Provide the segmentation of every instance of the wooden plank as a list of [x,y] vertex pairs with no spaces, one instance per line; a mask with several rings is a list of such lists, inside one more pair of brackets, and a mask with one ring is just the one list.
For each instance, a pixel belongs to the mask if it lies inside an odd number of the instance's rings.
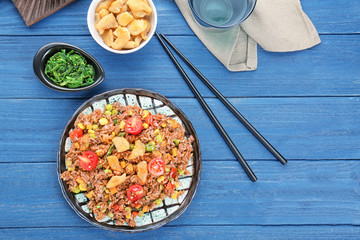
[[[359,98],[275,98],[268,99],[263,98],[253,99],[229,99],[267,139],[288,159],[360,159],[360,153],[358,149],[360,123],[357,118],[360,114],[360,103]],[[59,138],[67,122],[76,108],[82,104],[83,100],[33,100],[0,100],[0,109],[3,109],[2,136],[3,141],[0,145],[0,162],[55,162],[57,153]],[[172,98],[174,102],[182,109],[192,122],[199,137],[203,160],[231,160],[235,158],[195,98],[187,99]],[[208,104],[213,110],[246,159],[251,160],[261,159],[266,160],[274,158],[242,125],[217,99],[207,99]]]
[[18,10],[24,21],[27,26],[30,26],[41,20],[73,2],[74,0],[49,0],[45,1],[39,0],[28,1],[24,0],[12,0],[12,1]]
[[2,229],[0,232],[0,238],[5,239],[22,239],[26,238],[37,239],[49,239],[49,237],[56,239],[72,239],[75,235],[78,240],[99,239],[109,239],[126,238],[127,240],[150,239],[156,240],[165,239],[211,239],[265,239],[271,240],[292,239],[310,240],[317,239],[339,239],[343,240],[350,239],[355,239],[359,236],[360,232],[359,226],[166,226],[159,229],[149,232],[134,234],[127,234],[100,230],[93,227],[80,228],[72,227],[50,228],[28,228]]
[[[251,162],[251,166],[259,178],[258,182],[252,183],[236,161],[204,161],[200,183],[195,197],[187,210],[177,219],[167,225],[172,226],[195,226],[271,225],[360,225],[359,195],[360,161],[328,161],[298,161],[290,162],[285,167],[278,163],[269,161],[263,162],[259,161]],[[81,227],[90,225],[76,215],[63,198],[57,180],[55,163],[20,163],[0,164],[0,181],[2,185],[0,204],[1,213],[0,224],[1,228],[58,227]]]
[[[2,35],[33,35],[35,34],[46,35],[50,33],[57,35],[89,35],[87,27],[86,18],[87,12],[90,2],[86,0],[78,0],[61,11],[54,14],[33,26],[28,29],[23,28],[24,24],[15,7],[12,5],[10,0],[0,2],[0,14],[2,17]],[[301,1],[304,11],[307,13],[319,32],[324,34],[333,33],[339,34],[344,33],[359,33],[359,29],[360,17],[358,13],[360,9],[360,5],[359,1],[340,1],[328,0],[318,1],[305,0]],[[158,31],[167,34],[189,34],[194,35],[188,26],[173,1],[169,1],[155,0],[154,2],[157,8],[158,14]]]
[[[40,36],[36,37],[0,37],[0,43],[3,47],[0,53],[0,70],[2,74],[0,84],[0,88],[8,91],[0,91],[0,98],[82,98],[90,96],[96,93],[118,88],[129,87],[137,87],[144,88],[159,92],[167,96],[180,97],[193,97],[193,95],[168,57],[165,53],[157,39],[152,39],[147,46],[140,51],[133,54],[123,55],[114,54],[106,51],[90,38],[86,36],[71,37],[67,36]],[[173,42],[225,96],[354,96],[359,96],[360,74],[360,44],[360,35],[348,35],[346,36],[324,36],[322,44],[312,49],[294,53],[269,53],[259,49],[259,69],[253,72],[230,72],[208,52],[198,39],[192,36],[169,37]],[[45,43],[61,41],[77,45],[92,54],[104,66],[106,77],[103,83],[93,90],[77,93],[58,93],[44,87],[36,78],[33,73],[32,60],[37,50]],[[189,76],[194,78],[194,82],[203,96],[214,96],[191,72]]]

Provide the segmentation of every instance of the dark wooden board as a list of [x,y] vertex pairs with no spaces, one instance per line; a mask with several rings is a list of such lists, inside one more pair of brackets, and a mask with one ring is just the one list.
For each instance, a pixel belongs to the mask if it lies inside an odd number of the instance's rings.
[[50,15],[64,7],[75,1],[76,0],[31,0],[33,1],[25,0],[12,0],[12,1],[18,10],[24,21],[27,26],[30,26],[44,18]]

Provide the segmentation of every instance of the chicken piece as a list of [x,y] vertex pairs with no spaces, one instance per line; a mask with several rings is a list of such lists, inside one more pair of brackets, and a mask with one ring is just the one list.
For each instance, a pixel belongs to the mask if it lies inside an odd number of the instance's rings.
[[116,16],[116,18],[119,25],[123,27],[127,26],[132,20],[133,22],[134,17],[128,12],[124,12],[120,14]]
[[99,11],[99,13],[98,13],[100,17],[100,19],[108,15],[109,14],[111,13],[106,9],[101,9],[103,10]]
[[147,167],[147,162],[145,161],[143,161],[137,164],[137,176],[140,178],[141,182],[145,184],[148,172]]
[[130,160],[144,155],[145,153],[145,144],[144,144],[139,140],[138,139],[135,143],[135,146],[131,153],[129,157]]
[[106,45],[110,47],[114,40],[113,33],[114,32],[110,29],[106,30],[105,30],[103,34],[102,33],[101,37]]
[[112,2],[108,10],[113,13],[120,13],[121,9],[123,6],[125,2],[125,0],[117,0],[113,2]]
[[120,176],[112,176],[108,183],[107,182],[106,188],[110,188],[109,189],[117,186],[123,183],[124,181],[125,183],[126,177],[126,173],[125,173]]
[[95,12],[98,13],[103,9],[108,9],[111,4],[113,0],[106,0],[104,1],[103,1],[98,4]]
[[121,166],[120,165],[119,161],[117,157],[113,155],[107,157],[107,160],[111,169],[119,172],[123,172],[123,170]]
[[130,34],[127,28],[122,27],[118,27],[114,32],[114,35],[118,37],[117,38],[113,43],[111,46],[113,49],[117,50],[121,50],[127,43],[130,39]]
[[151,7],[149,6],[146,0],[128,0],[127,3],[128,6],[133,13],[135,12],[139,12],[143,11],[144,12],[149,16],[152,11]]
[[116,22],[115,16],[111,13],[101,18],[101,20],[95,25],[96,29],[103,29],[116,28],[118,25],[117,20]]
[[127,27],[131,35],[136,36],[138,35],[146,29],[147,24],[145,20],[140,19],[136,19],[132,21]]

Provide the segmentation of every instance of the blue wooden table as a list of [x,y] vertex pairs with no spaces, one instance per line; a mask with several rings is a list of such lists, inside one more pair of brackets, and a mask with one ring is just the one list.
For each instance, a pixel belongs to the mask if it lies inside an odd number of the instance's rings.
[[[194,80],[196,85],[218,117],[259,179],[255,184],[251,182],[163,50],[157,39],[153,38],[147,46],[137,53],[126,55],[118,55],[105,51],[90,36],[86,23],[86,15],[90,0],[79,0],[31,27],[26,27],[11,0],[1,0],[0,5],[0,116],[1,121],[0,154],[0,239],[242,239],[359,239],[360,229],[360,32],[360,1],[302,0],[303,8],[319,31],[322,41],[320,45],[305,51],[289,53],[270,53],[258,48],[259,65],[257,71],[234,73],[227,71],[208,51],[190,30],[172,0],[154,0],[158,10],[158,32],[164,33],[283,155],[290,161],[283,167],[230,113],[198,79]],[[63,198],[56,178],[56,156],[60,135],[66,123],[75,110],[86,100],[97,94],[111,89],[124,88],[145,88],[165,95],[182,109],[193,123],[200,140],[203,164],[200,183],[195,198],[185,213],[176,220],[156,230],[138,234],[125,234],[101,230],[90,225],[78,217]],[[44,44],[58,41],[70,43],[86,50],[100,62],[106,71],[106,80],[93,90],[77,93],[59,93],[48,89],[39,83],[33,73],[32,62],[35,52]]]

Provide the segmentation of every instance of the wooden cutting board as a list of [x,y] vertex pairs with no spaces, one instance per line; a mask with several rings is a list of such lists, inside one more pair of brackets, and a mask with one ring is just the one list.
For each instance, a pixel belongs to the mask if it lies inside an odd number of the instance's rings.
[[75,1],[76,0],[12,0],[12,1],[18,10],[24,21],[27,26],[31,26],[33,24],[50,15],[64,7]]

